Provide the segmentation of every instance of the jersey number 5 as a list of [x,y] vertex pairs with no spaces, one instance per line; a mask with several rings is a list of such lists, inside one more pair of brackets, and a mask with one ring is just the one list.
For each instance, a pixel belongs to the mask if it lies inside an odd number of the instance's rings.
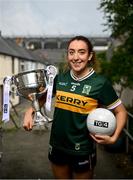
[[76,86],[77,85],[73,85],[70,90],[71,91],[73,92],[74,90],[75,92]]

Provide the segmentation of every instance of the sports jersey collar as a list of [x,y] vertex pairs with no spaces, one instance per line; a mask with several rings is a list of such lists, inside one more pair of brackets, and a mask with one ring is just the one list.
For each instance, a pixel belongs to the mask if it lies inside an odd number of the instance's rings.
[[70,73],[71,77],[75,80],[77,81],[81,81],[84,80],[89,77],[95,72],[93,68],[86,74],[86,75],[80,78],[76,77],[73,73],[71,69]]

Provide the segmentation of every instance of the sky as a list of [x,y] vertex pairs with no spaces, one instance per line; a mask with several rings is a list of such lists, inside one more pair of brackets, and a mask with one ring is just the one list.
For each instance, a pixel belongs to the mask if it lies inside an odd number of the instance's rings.
[[107,28],[103,25],[106,21],[105,17],[104,19],[104,14],[102,10],[97,10],[100,4],[100,0],[0,0],[0,31],[3,36],[56,36],[67,35],[65,36],[74,35],[100,36],[110,36],[110,31],[103,31]]

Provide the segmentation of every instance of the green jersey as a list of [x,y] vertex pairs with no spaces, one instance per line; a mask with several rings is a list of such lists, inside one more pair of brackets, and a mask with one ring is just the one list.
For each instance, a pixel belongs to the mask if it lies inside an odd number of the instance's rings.
[[69,71],[63,74],[59,74],[56,78],[54,87],[55,95],[55,107],[54,118],[51,131],[50,144],[53,147],[61,150],[71,154],[75,154],[84,155],[89,153],[93,153],[95,145],[93,139],[89,136],[89,132],[87,128],[86,121],[88,115],[92,110],[96,108],[100,105],[103,105],[110,109],[112,109],[121,103],[113,88],[105,77],[102,76],[95,73],[93,69],[92,69],[89,74],[85,77],[78,80],[74,76],[71,71]]

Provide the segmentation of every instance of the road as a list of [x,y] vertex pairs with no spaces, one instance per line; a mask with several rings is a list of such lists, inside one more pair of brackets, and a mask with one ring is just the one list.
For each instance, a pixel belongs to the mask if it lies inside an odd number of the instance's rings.
[[[3,126],[3,130],[4,130],[2,139],[3,149],[3,153],[2,160],[0,163],[0,179],[52,179],[54,178],[51,171],[50,164],[47,157],[48,148],[48,144],[50,132],[50,128],[49,130],[42,129],[44,130],[37,129],[33,129],[35,130],[29,132],[25,131],[22,127],[22,120],[24,109],[20,105],[17,110],[19,114],[21,120],[16,122],[18,123],[20,128],[17,129],[14,125],[12,121],[9,123]],[[94,174],[94,178],[97,179],[132,179],[133,177],[133,167],[130,173],[129,172],[125,172],[120,164],[116,160],[118,154],[112,153],[108,151],[106,151],[104,147],[102,145],[98,145],[97,150],[97,163]]]

